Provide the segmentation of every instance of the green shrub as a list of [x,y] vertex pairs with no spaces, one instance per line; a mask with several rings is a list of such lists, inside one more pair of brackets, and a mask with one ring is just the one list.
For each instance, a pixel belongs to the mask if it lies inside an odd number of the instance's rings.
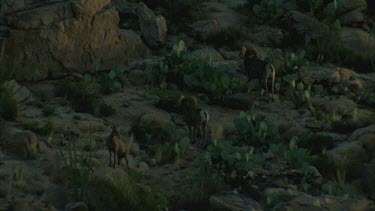
[[109,94],[115,91],[117,91],[121,89],[122,87],[122,83],[121,83],[119,78],[126,70],[125,66],[123,65],[119,65],[111,69],[109,73],[100,74],[97,74],[95,78],[99,82],[102,94]]
[[14,98],[12,94],[7,90],[6,89],[2,89],[1,91],[0,89],[0,116],[5,119],[8,120],[15,120],[18,115],[18,106],[17,102]]
[[353,188],[349,185],[346,184],[342,185],[341,185],[336,182],[332,181],[328,181],[327,183],[323,184],[322,188],[322,192],[326,194],[342,197],[355,197]]
[[290,141],[288,147],[285,146],[281,144],[271,144],[270,148],[272,152],[278,155],[286,160],[288,164],[295,168],[302,168],[307,165],[307,160],[309,155],[309,151],[306,149],[302,148],[298,148],[297,144],[299,140],[298,138],[294,136]]
[[54,105],[46,104],[48,105],[44,105],[42,110],[44,114],[44,115],[49,116],[54,115],[56,110],[56,107]]
[[14,70],[12,69],[7,68],[4,64],[0,64],[0,117],[1,117],[7,120],[15,120],[15,119],[18,115],[18,107],[17,102],[14,98],[12,91],[7,87],[5,86],[5,82],[9,80],[13,77]]
[[94,113],[96,109],[98,101],[100,99],[98,94],[96,85],[94,80],[91,76],[86,75],[83,80],[79,82],[75,82],[65,79],[61,81],[58,87],[58,95],[65,97],[70,100],[72,104],[74,109],[78,112],[85,112]]
[[66,142],[67,144],[65,151],[61,148],[59,148],[60,155],[65,165],[69,169],[70,187],[73,192],[74,199],[80,201],[85,200],[86,193],[87,187],[92,171],[92,163],[91,158],[92,160],[93,155],[92,151],[84,152],[79,152],[79,151],[76,145],[76,140],[71,139]]
[[116,109],[115,109],[111,106],[105,103],[101,103],[99,107],[99,111],[100,115],[105,116],[107,117],[112,115],[116,113]]
[[260,4],[255,4],[252,9],[254,14],[260,19],[269,23],[274,23],[280,19],[287,11],[285,6],[287,5],[288,1],[282,0],[262,0],[258,3]]
[[170,54],[165,57],[164,61],[160,66],[159,70],[149,67],[145,70],[148,77],[152,82],[154,86],[165,89],[170,85],[174,84],[179,87],[188,90],[207,94],[211,98],[218,98],[223,96],[229,94],[243,90],[246,85],[236,78],[230,77],[226,72],[225,67],[217,68],[212,66],[209,61],[193,59],[190,59],[184,42],[180,40],[179,44],[174,46]]
[[234,125],[236,130],[235,132],[237,139],[253,146],[265,146],[271,143],[276,143],[280,141],[278,129],[277,127],[269,127],[265,121],[258,121],[252,111],[247,112],[249,113],[243,113],[238,117],[233,120]]

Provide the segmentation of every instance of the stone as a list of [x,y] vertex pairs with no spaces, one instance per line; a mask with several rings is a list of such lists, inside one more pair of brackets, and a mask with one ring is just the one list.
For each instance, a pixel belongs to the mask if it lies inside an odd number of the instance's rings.
[[37,136],[32,132],[28,130],[21,130],[14,128],[7,128],[3,133],[0,137],[0,146],[1,144],[3,150],[8,153],[20,159],[33,159],[37,157],[39,153],[39,140]]
[[25,87],[20,85],[14,80],[9,80],[11,81],[7,81],[2,85],[8,90],[9,90],[12,95],[17,102],[18,103],[26,102],[27,101],[31,99],[32,95],[30,91]]
[[150,169],[149,168],[148,164],[144,162],[140,162],[138,165],[138,170],[142,172],[146,172]]
[[220,32],[221,33],[222,28],[220,22],[216,20],[199,20],[191,25],[191,35],[203,41],[207,41],[211,37],[217,36]]
[[22,64],[23,66],[16,71],[16,80],[41,80],[51,78],[56,78],[67,75],[71,72],[83,74],[92,71],[92,66],[95,61],[100,61],[99,71],[107,70],[118,64],[122,64],[127,62],[127,48],[125,40],[118,27],[119,19],[117,11],[112,8],[106,8],[109,0],[72,0],[68,1],[41,3],[37,6],[29,3],[25,4],[25,7],[7,16],[7,21],[9,28],[9,37],[5,39],[6,43],[4,53],[6,56],[7,65]]
[[358,9],[365,9],[367,8],[367,4],[366,0],[341,0],[340,3],[341,4],[339,8],[338,7],[338,12],[340,13],[344,13],[352,11]]
[[299,211],[306,210],[350,210],[363,211],[367,210],[371,204],[371,202],[367,200],[363,199],[351,199],[342,197],[338,197],[327,195],[317,196],[313,196],[301,193],[298,196],[286,202],[277,205],[271,210],[279,211],[283,210],[284,211],[301,210]]
[[140,3],[137,9],[137,12],[139,20],[139,24],[143,37],[148,45],[153,48],[157,48],[160,47],[165,44],[167,36],[167,32],[168,30],[165,18],[163,16],[159,15],[156,16],[154,12],[150,9],[143,3]]
[[372,200],[375,200],[375,158],[374,158],[367,164],[365,164],[361,175],[361,181],[365,191],[369,196]]
[[213,210],[217,210],[236,211],[258,211],[263,210],[258,202],[248,196],[244,194],[236,194],[232,192],[228,191],[224,191],[226,192],[222,192],[211,195],[209,199],[210,204],[210,208]]
[[[375,58],[375,40],[370,33],[359,28],[343,27],[340,32],[339,34],[340,38],[340,42],[342,43],[342,47],[350,53],[351,53],[353,58],[355,61],[353,62],[359,62],[368,63],[370,59],[371,58]],[[357,69],[357,71],[362,72],[369,72],[370,68],[368,69]]]
[[363,23],[365,20],[365,15],[362,9],[355,9],[339,17],[339,19],[342,24],[350,26],[353,25],[360,23]]
[[130,71],[128,75],[128,78],[131,84],[135,86],[142,86],[146,84],[147,84],[148,80],[144,71],[138,69],[134,69]]
[[215,49],[210,47],[203,47],[203,48],[196,50],[191,53],[191,58],[196,59],[197,59],[214,62],[217,61],[224,61],[224,59],[222,55]]
[[291,21],[291,27],[298,33],[302,35],[308,34],[311,39],[314,39],[319,37],[321,33],[327,31],[329,27],[321,23],[316,19],[309,16],[299,11],[295,10],[294,10],[290,12],[288,16],[290,21]]
[[64,210],[67,211],[89,211],[89,209],[87,205],[83,202],[76,202],[74,203],[70,203],[66,205]]
[[92,175],[89,181],[87,192],[87,202],[91,210],[97,211],[102,210],[123,210],[124,206],[129,208],[129,197],[128,191],[131,185],[133,185],[130,180],[129,176],[124,170],[120,169],[116,169],[109,167],[102,167],[95,170]]
[[132,30],[121,30],[121,33],[124,35],[127,46],[128,58],[129,62],[141,59],[144,59],[151,55],[151,53],[150,49],[146,46],[141,38],[141,36],[134,31]]

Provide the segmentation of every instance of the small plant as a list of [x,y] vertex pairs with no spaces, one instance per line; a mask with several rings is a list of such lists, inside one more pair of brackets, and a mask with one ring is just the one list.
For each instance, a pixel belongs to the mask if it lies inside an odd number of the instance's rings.
[[99,107],[99,111],[100,115],[105,116],[107,117],[112,115],[116,113],[116,109],[115,109],[111,106],[105,103],[101,103]]
[[286,160],[288,164],[295,168],[301,168],[308,165],[307,160],[307,159],[309,155],[309,151],[306,149],[302,148],[298,148],[297,144],[299,140],[298,137],[294,136],[290,141],[288,147],[284,146],[281,144],[271,144],[270,148],[272,152],[278,155]]
[[278,142],[279,138],[278,137],[278,128],[274,127],[269,128],[265,121],[258,121],[252,111],[247,112],[249,113],[243,113],[237,118],[233,120],[236,130],[236,135],[238,139],[248,144],[255,146],[265,146],[271,143]]
[[122,84],[119,79],[119,78],[125,71],[126,70],[124,65],[119,65],[111,69],[109,73],[101,74],[102,75],[97,75],[96,79],[99,83],[101,88],[101,92],[104,94],[109,94],[122,88]]
[[14,98],[14,93],[12,93],[11,87],[7,87],[7,81],[11,79],[13,76],[13,70],[11,69],[6,68],[4,65],[0,64],[0,117],[1,117],[7,120],[15,120],[15,119],[18,115],[18,106],[17,102]]
[[342,197],[352,197],[354,196],[354,192],[353,188],[349,185],[346,184],[342,185],[341,185],[336,182],[332,181],[328,181],[327,183],[323,184],[322,188],[322,192],[326,194]]
[[97,91],[94,79],[90,75],[85,75],[83,80],[79,82],[75,82],[65,79],[60,82],[58,89],[58,95],[66,98],[71,101],[74,108],[77,112],[84,112],[95,113],[96,106],[100,99]]
[[[73,196],[76,200],[80,201],[84,200],[85,195],[90,176],[92,172],[92,166],[91,161],[93,154],[91,151],[85,152],[79,152],[76,145],[76,140],[72,139],[65,142],[67,143],[65,152],[62,148],[59,148],[60,155],[65,165],[69,169],[70,182],[70,186],[73,191]],[[64,136],[61,138],[64,139]]]
[[175,146],[169,143],[165,143],[163,144],[159,144],[156,146],[154,154],[156,162],[158,165],[162,165],[170,162],[171,161],[176,159],[176,155]]
[[54,115],[56,111],[56,107],[54,105],[46,104],[48,105],[44,105],[42,110],[45,116],[49,116]]
[[254,14],[261,19],[261,20],[266,21],[269,23],[274,23],[281,18],[285,14],[287,10],[286,10],[285,6],[288,2],[284,0],[261,0],[259,4],[255,4],[252,9],[253,9]]
[[226,72],[225,67],[216,68],[208,61],[193,59],[190,58],[184,42],[182,40],[174,46],[169,55],[166,56],[164,60],[160,65],[159,69],[155,69],[150,67],[146,67],[146,74],[154,87],[165,89],[173,84],[178,87],[192,91],[202,92],[213,98],[218,98],[228,94],[231,94],[244,89],[245,84],[240,82],[235,78],[231,78]]

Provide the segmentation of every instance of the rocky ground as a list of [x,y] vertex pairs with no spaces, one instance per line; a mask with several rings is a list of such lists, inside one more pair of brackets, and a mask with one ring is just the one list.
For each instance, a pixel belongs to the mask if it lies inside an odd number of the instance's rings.
[[[202,0],[197,8],[183,0],[167,5],[161,1],[153,1],[101,0],[42,1],[38,0],[3,1],[1,9],[2,23],[0,30],[3,43],[1,61],[6,64],[20,64],[13,70],[14,78],[4,81],[0,77],[0,92],[10,90],[14,102],[0,95],[2,102],[9,102],[8,111],[0,101],[0,210],[259,210],[375,210],[375,72],[369,61],[375,61],[374,16],[373,1],[343,1],[337,16],[342,26],[328,41],[321,37],[325,28],[333,28],[333,23],[310,16],[306,11],[291,10],[279,17],[283,23],[264,22],[268,9],[259,14],[251,9],[252,2],[243,0]],[[180,95],[195,95],[210,114],[208,137],[203,148],[188,142],[188,132],[177,104]],[[263,60],[272,62],[276,68],[276,95],[272,97],[265,93],[258,81],[249,79],[240,55],[242,46],[257,48]],[[106,139],[111,132],[111,123],[119,126],[128,151],[130,170],[124,163],[116,168],[110,167]],[[173,81],[185,67],[191,71],[182,73],[194,77],[201,71],[200,82]],[[320,47],[308,51],[308,46],[301,45],[307,37]],[[218,81],[210,82],[211,71],[224,70]],[[230,76],[230,86],[223,85],[224,76]],[[135,142],[129,142],[129,132],[135,134]],[[309,57],[300,51],[305,50],[313,55]],[[190,60],[182,60],[186,52]]]

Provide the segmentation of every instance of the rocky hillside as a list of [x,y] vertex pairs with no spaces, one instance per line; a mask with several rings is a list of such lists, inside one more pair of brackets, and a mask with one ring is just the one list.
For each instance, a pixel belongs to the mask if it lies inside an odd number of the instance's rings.
[[200,0],[2,0],[0,6],[0,210],[268,210],[375,210],[375,9],[373,0],[301,0]]

